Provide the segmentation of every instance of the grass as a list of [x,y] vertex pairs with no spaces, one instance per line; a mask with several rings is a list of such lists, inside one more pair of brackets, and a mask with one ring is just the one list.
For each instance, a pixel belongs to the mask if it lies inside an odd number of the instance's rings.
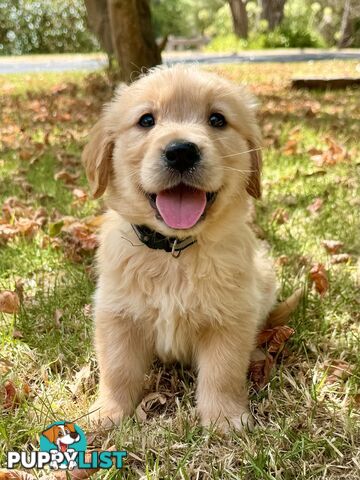
[[[166,399],[164,404],[155,399],[144,423],[130,418],[112,433],[93,436],[91,444],[105,448],[113,444],[130,452],[121,473],[114,470],[100,472],[97,477],[107,479],[277,479],[358,479],[360,470],[359,302],[356,290],[358,279],[356,256],[359,250],[358,189],[359,145],[358,141],[359,91],[350,89],[338,92],[292,91],[288,83],[292,75],[355,73],[357,63],[334,61],[317,63],[222,66],[214,68],[236,81],[248,83],[261,102],[260,120],[265,133],[263,199],[257,206],[257,221],[276,261],[279,281],[279,297],[284,298],[300,285],[307,285],[305,298],[290,322],[295,331],[268,384],[257,393],[250,385],[251,407],[257,422],[256,430],[247,436],[233,432],[227,437],[199,429],[194,408],[194,376],[192,372],[156,364],[146,380],[146,392],[160,391]],[[96,366],[92,344],[92,323],[89,311],[94,284],[91,254],[74,263],[66,247],[55,248],[44,241],[49,233],[49,226],[70,215],[80,219],[101,211],[102,206],[92,200],[74,206],[71,190],[63,182],[54,180],[54,174],[64,168],[74,173],[80,171],[80,154],[89,128],[96,120],[102,103],[112,95],[104,75],[71,74],[0,75],[1,111],[0,204],[13,195],[34,209],[43,207],[48,221],[32,239],[18,238],[0,244],[0,289],[13,289],[18,279],[24,282],[24,301],[17,315],[0,314],[0,386],[10,379],[18,390],[18,404],[12,409],[3,411],[0,418],[0,465],[4,464],[7,450],[38,449],[38,435],[47,424],[59,419],[77,419],[86,413],[96,391]],[[317,167],[307,151],[311,148],[326,148],[326,137],[332,138],[349,152],[349,158],[330,166]],[[307,281],[309,269],[316,262],[322,262],[328,270],[329,290],[322,298]],[[344,242],[343,251],[351,255],[351,261],[335,265],[321,243],[325,238]],[[314,214],[307,209],[318,198],[323,200],[322,207]],[[290,138],[296,142],[296,150],[289,154],[283,150]],[[334,366],[341,362],[346,372],[334,374]],[[83,173],[76,183],[81,188],[87,188]],[[273,217],[279,213],[286,218],[283,223]],[[77,422],[88,432],[86,419]],[[0,406],[3,398],[3,387],[0,387]],[[40,479],[44,472],[34,472]]]

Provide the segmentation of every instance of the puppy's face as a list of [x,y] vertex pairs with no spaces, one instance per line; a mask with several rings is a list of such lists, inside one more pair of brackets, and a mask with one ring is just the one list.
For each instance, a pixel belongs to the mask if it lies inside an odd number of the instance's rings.
[[249,194],[255,197],[260,195],[259,173],[260,167],[260,137],[255,117],[253,100],[243,89],[218,76],[192,67],[177,66],[169,69],[156,69],[128,87],[120,87],[114,99],[107,107],[102,118],[94,128],[94,135],[84,151],[83,158],[95,196],[99,196],[108,188],[108,203],[131,223],[144,224],[167,235],[182,237],[197,233],[206,227],[207,223],[219,217],[225,209],[234,208]]

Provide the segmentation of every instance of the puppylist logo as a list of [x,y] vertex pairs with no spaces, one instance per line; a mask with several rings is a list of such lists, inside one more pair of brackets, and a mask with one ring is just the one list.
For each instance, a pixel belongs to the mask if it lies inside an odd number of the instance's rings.
[[19,466],[26,468],[37,468],[41,469],[48,465],[53,469],[72,470],[75,468],[82,469],[110,469],[113,465],[120,470],[123,466],[123,459],[127,456],[127,451],[97,451],[87,452],[87,456],[91,458],[86,459],[85,454],[87,446],[86,437],[81,428],[73,422],[59,421],[53,423],[43,430],[40,437],[40,451],[24,452],[17,452],[11,451],[7,453],[7,469],[13,469]]

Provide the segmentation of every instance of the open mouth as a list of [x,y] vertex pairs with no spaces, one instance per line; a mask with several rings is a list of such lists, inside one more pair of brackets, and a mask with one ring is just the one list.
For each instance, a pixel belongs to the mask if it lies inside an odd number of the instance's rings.
[[161,191],[157,194],[148,194],[150,205],[155,209],[158,218],[162,219],[169,228],[180,229],[189,229],[195,226],[199,221],[205,217],[206,211],[216,198],[216,192],[207,192],[181,183],[175,187]]
[[59,440],[59,444],[61,452],[63,452],[67,451],[67,446],[68,448],[67,444],[65,444],[60,441]]

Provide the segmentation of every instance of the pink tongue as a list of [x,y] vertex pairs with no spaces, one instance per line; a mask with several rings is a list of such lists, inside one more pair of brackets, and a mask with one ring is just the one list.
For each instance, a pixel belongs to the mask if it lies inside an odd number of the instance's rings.
[[61,452],[65,452],[67,449],[67,445],[63,443],[60,441],[60,446]]
[[206,192],[199,190],[180,184],[178,186],[168,190],[161,191],[156,198],[156,206],[164,221],[169,227],[176,229],[188,229],[192,227],[197,223],[204,211],[206,206]]

